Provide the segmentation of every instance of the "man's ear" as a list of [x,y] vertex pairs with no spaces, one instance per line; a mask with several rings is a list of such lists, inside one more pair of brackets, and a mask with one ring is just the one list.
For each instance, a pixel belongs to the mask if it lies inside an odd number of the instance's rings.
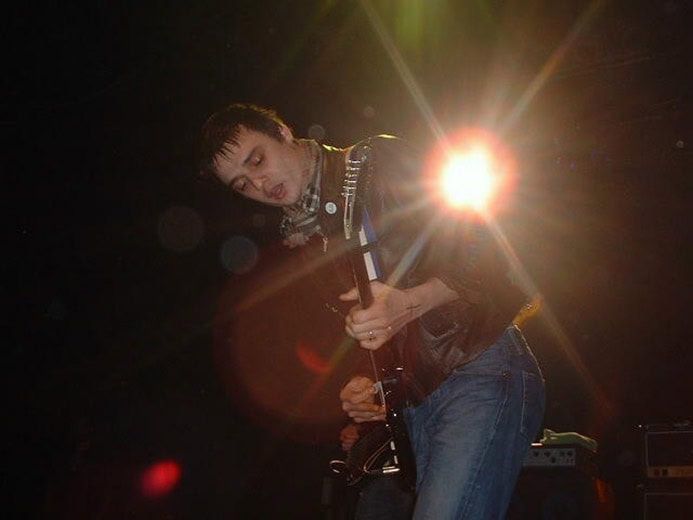
[[283,124],[281,124],[279,128],[280,128],[280,133],[286,142],[293,142],[294,138],[292,132],[290,128]]

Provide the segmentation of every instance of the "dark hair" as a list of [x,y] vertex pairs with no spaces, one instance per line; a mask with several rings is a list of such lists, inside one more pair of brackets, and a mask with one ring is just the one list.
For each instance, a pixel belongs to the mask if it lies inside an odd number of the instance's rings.
[[227,106],[211,115],[201,128],[200,153],[199,174],[204,177],[213,176],[215,171],[215,163],[218,156],[223,156],[228,153],[227,146],[238,144],[237,140],[241,125],[247,129],[263,133],[280,142],[284,140],[281,130],[282,125],[286,126],[274,110],[257,106],[252,104],[236,103]]

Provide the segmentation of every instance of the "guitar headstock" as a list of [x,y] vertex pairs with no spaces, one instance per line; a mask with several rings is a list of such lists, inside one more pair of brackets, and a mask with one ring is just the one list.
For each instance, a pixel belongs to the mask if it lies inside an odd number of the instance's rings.
[[365,195],[367,191],[367,186],[370,180],[370,169],[372,166],[370,160],[371,146],[367,141],[357,145],[348,152],[346,160],[346,169],[343,184],[342,194],[345,198],[344,227],[345,238],[349,240],[358,232],[362,224],[362,216],[365,205]]

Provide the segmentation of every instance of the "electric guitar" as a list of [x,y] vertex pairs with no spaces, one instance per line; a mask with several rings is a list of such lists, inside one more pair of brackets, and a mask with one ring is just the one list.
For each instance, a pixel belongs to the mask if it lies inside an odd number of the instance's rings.
[[[401,415],[401,411],[406,401],[402,378],[404,369],[392,340],[376,351],[368,351],[374,375],[378,399],[386,408],[386,421],[360,426],[361,436],[349,452],[345,464],[348,484],[353,485],[368,475],[399,474],[403,484],[413,489],[416,471],[414,459],[405,424]],[[367,142],[356,147],[348,154],[343,193],[345,200],[344,227],[345,237],[349,244],[349,258],[361,305],[365,309],[374,303],[370,284],[374,280],[382,280],[375,244],[377,242],[364,200],[368,189],[372,164],[370,157],[371,149]],[[382,363],[382,354],[389,354],[389,364]]]

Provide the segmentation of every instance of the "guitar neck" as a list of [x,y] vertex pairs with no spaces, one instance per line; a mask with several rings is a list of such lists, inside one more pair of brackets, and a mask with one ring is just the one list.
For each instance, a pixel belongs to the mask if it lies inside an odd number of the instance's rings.
[[380,279],[381,275],[380,265],[375,252],[371,247],[375,242],[375,236],[371,224],[368,212],[364,209],[362,219],[362,226],[359,230],[355,241],[356,247],[352,248],[352,265],[354,268],[355,283],[358,290],[360,303],[364,309],[368,308],[373,302],[373,296],[369,282]]
[[[367,309],[372,305],[374,298],[370,285],[371,281],[379,279],[379,263],[374,251],[369,247],[369,236],[372,240],[372,234],[366,231],[370,224],[367,212],[364,211],[363,228],[358,231],[358,239],[354,235],[354,243],[350,253],[354,279],[362,308]],[[374,351],[368,349],[368,355],[373,373],[376,391],[381,404],[387,404],[387,398],[381,375],[381,370]]]
[[373,296],[370,284],[370,279],[368,275],[368,271],[360,248],[356,248],[351,252],[352,258],[351,264],[353,269],[354,281],[356,285],[361,305],[364,309],[369,308],[373,302]]

